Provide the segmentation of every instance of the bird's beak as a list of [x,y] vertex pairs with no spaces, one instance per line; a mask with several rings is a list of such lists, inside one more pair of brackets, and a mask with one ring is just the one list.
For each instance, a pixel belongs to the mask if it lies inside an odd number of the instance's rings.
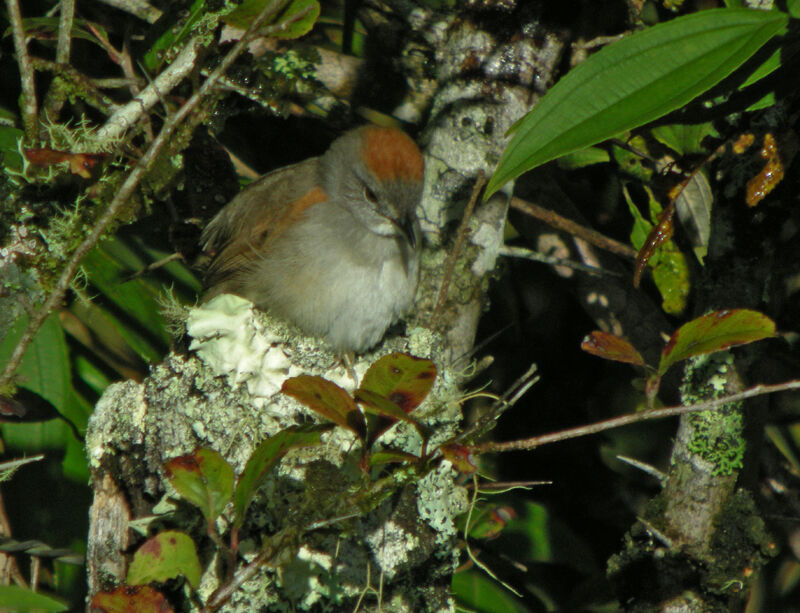
[[408,213],[401,219],[393,221],[397,227],[402,233],[412,248],[416,248],[417,244],[417,238],[415,230],[416,220],[414,213]]

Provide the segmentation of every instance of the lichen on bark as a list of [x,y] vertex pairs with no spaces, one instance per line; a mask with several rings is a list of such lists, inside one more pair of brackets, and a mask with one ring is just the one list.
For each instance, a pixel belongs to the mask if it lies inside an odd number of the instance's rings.
[[[323,433],[321,445],[290,450],[263,486],[240,533],[242,565],[254,557],[267,536],[295,529],[298,535],[238,589],[222,610],[240,611],[269,606],[278,611],[293,604],[302,611],[316,605],[331,610],[349,606],[366,592],[365,606],[392,601],[397,611],[417,611],[439,601],[441,610],[450,610],[449,579],[457,561],[455,517],[466,509],[467,493],[455,483],[456,473],[445,460],[424,469],[402,466],[364,471],[359,468],[362,450],[354,435],[342,427]],[[203,446],[217,450],[240,472],[259,441],[292,426],[325,420],[279,391],[282,380],[297,374],[316,374],[345,383],[347,371],[324,346],[255,310],[248,301],[224,295],[190,312],[188,329],[196,334],[194,354],[172,354],[141,383],[129,381],[112,385],[99,402],[90,423],[87,444],[96,488],[112,479],[135,517],[151,514],[156,501],[177,497],[165,478],[164,462]],[[432,392],[413,415],[432,430],[429,449],[454,435],[461,416],[457,400],[457,377],[446,370],[438,339],[429,332],[418,328],[408,340],[393,337],[354,365],[359,374],[381,355],[408,348],[437,363],[440,372]],[[401,424],[384,433],[378,444],[418,454],[421,440],[414,429]],[[207,597],[225,580],[216,554],[208,558],[200,594]],[[99,568],[104,564],[92,554],[108,551],[108,543],[89,549],[90,567]],[[191,532],[200,543],[203,537],[190,520],[179,528]],[[306,529],[316,522],[330,522],[321,530]],[[229,515],[221,531],[227,534]]]

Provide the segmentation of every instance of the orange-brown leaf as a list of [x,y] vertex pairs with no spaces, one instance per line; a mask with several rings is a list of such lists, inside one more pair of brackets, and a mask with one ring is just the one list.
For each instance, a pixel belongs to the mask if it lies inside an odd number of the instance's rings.
[[593,355],[614,361],[622,362],[644,367],[645,363],[644,359],[631,343],[621,337],[605,332],[596,330],[587,335],[582,342],[581,349]]
[[650,231],[643,245],[637,255],[633,281],[634,287],[638,287],[640,283],[642,275],[649,261],[655,253],[657,248],[663,243],[671,238],[674,230],[673,221],[675,210],[674,199],[662,212],[659,216],[658,222]]

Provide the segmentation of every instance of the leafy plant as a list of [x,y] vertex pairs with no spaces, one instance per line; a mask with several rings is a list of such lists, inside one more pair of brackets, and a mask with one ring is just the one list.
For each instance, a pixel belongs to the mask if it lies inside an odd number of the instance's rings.
[[731,347],[750,343],[776,336],[775,323],[763,314],[748,309],[734,309],[712,312],[685,323],[672,334],[662,350],[658,367],[649,366],[637,350],[625,339],[603,331],[593,331],[583,340],[581,347],[584,351],[609,360],[627,363],[640,367],[649,373],[646,385],[648,403],[651,407],[659,387],[661,379],[670,367],[679,362],[695,356],[721,351]]
[[590,146],[661,117],[683,106],[718,83],[740,66],[771,38],[787,26],[788,19],[784,13],[741,9],[718,9],[689,14],[643,30],[605,47],[565,75],[534,108],[510,129],[513,137],[488,184],[484,198],[488,197],[508,181],[537,166],[558,157]]

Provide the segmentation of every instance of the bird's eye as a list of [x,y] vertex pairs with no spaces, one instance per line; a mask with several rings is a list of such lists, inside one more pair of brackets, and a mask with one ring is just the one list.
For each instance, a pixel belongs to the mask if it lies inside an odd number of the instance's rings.
[[364,189],[364,198],[370,203],[374,205],[378,203],[378,199],[376,195],[369,187],[365,186]]

